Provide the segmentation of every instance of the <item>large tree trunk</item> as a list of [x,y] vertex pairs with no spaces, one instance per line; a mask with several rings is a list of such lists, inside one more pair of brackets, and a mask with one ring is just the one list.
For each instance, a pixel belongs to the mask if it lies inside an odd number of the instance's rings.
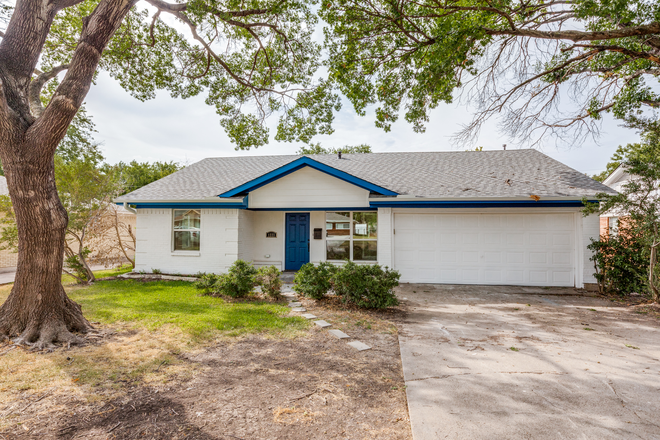
[[[47,148],[32,148],[28,145],[1,145],[2,160],[16,217],[19,241],[18,265],[15,282],[10,296],[0,309],[0,334],[16,338],[18,343],[35,344],[41,348],[50,346],[54,342],[69,343],[80,341],[72,332],[85,332],[92,327],[82,315],[81,307],[67,297],[61,283],[65,233],[68,220],[67,214],[59,199],[55,184],[53,159]],[[18,152],[27,151],[35,152],[40,150],[45,153],[24,155]]]
[[[18,227],[19,254],[16,280],[10,296],[0,309],[0,337],[15,337],[19,343],[33,343],[40,347],[48,347],[54,342],[77,342],[79,338],[71,332],[84,332],[92,328],[82,314],[81,308],[67,297],[61,284],[65,234],[68,218],[56,191],[54,175],[54,154],[67,129],[87,94],[103,51],[126,15],[137,0],[101,0],[91,14],[83,20],[83,27],[80,38],[69,64],[55,68],[50,74],[43,73],[33,81],[33,75],[53,20],[59,10],[80,3],[81,0],[20,0],[15,3],[15,7],[4,35],[0,41],[0,155],[6,175]],[[44,110],[38,98],[42,85],[65,68],[67,72],[47,106]]]

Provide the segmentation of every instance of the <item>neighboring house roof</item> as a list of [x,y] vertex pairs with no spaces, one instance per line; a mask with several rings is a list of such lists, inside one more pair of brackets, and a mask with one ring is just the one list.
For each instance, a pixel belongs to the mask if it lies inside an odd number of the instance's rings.
[[623,183],[627,182],[630,178],[629,172],[626,172],[626,167],[623,165],[619,165],[603,182],[603,184],[613,189],[618,190]]
[[0,195],[6,195],[8,196],[9,194],[6,177],[2,176],[0,176]]
[[[536,150],[526,149],[504,151],[432,152],[344,154],[340,160],[335,154],[304,156],[312,160],[397,194],[410,197],[461,199],[503,198],[529,198],[531,194],[543,197],[589,197],[601,192],[613,192],[610,188]],[[211,200],[258,179],[303,157],[298,155],[282,156],[255,156],[208,158],[119,198],[118,202],[144,201]]]

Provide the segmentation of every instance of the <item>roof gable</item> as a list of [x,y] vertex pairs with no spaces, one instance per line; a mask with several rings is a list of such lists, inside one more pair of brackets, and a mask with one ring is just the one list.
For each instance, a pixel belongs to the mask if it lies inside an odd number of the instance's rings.
[[308,157],[304,156],[261,176],[218,195],[223,198],[240,196],[270,183],[305,167],[309,167],[374,193],[390,196],[396,196],[397,193],[362,179],[356,177],[350,174],[314,160]]

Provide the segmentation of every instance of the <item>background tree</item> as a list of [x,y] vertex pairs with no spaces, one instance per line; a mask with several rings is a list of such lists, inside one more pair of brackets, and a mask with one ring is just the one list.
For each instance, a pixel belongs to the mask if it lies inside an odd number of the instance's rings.
[[352,146],[347,145],[343,147],[335,148],[326,148],[322,147],[320,143],[317,143],[302,147],[295,153],[300,155],[317,154],[336,154],[340,152],[344,154],[359,153],[372,153],[371,147],[367,144],[363,144]]
[[[474,118],[456,137],[464,143],[472,142],[484,122],[494,116],[498,117],[501,130],[516,141],[529,144],[539,143],[551,133],[571,145],[579,145],[586,135],[597,133],[602,115],[607,112],[633,126],[657,120],[655,109],[660,105],[657,84],[660,73],[660,2],[639,0],[597,2],[590,0],[555,1],[423,0],[329,0],[321,3],[321,16],[330,25],[325,34],[330,56],[328,63],[330,75],[362,116],[367,106],[377,103],[376,125],[388,131],[401,112],[417,132],[423,132],[431,110],[443,102],[451,103],[457,93],[477,107]],[[559,104],[559,97],[572,101]]]
[[134,160],[127,164],[123,162],[113,165],[107,165],[106,168],[113,168],[117,174],[122,188],[122,194],[133,191],[175,172],[183,168],[180,164],[173,162],[164,162],[158,161],[150,163],[148,162],[138,162]]
[[[55,155],[55,176],[60,200],[67,212],[69,220],[67,225],[64,246],[66,267],[65,272],[73,276],[80,282],[95,282],[95,277],[88,261],[93,249],[88,242],[103,232],[99,227],[113,199],[118,193],[120,188],[115,172],[105,172],[100,169],[99,163],[102,158],[95,155],[85,155],[68,160],[60,155]],[[100,249],[94,249],[97,254]]]
[[[211,0],[171,3],[160,0],[146,0],[149,10],[140,9],[136,0],[17,0],[14,7],[0,9],[8,20],[6,29],[0,32],[0,154],[16,219],[18,238],[18,267],[12,292],[0,309],[0,335],[15,338],[16,342],[46,347],[55,342],[74,343],[80,340],[71,332],[84,332],[91,328],[78,306],[66,296],[60,278],[68,218],[55,187],[54,154],[79,110],[99,68],[105,70],[133,95],[142,100],[154,97],[157,90],[166,89],[174,96],[184,98],[205,93],[207,104],[214,106],[229,137],[240,148],[256,147],[269,141],[265,119],[274,112],[280,115],[276,139],[308,141],[317,133],[331,134],[332,113],[339,105],[327,82],[312,79],[320,63],[321,48],[311,38],[317,21],[313,2],[302,1],[254,0],[246,4],[232,0],[222,3]],[[44,106],[42,93],[45,85],[62,73],[62,77]],[[185,30],[185,35],[171,25],[172,21]],[[169,15],[171,22],[162,20],[160,15]]]
[[[644,284],[653,300],[660,303],[660,264],[658,264],[658,249],[660,245],[660,130],[653,130],[644,133],[643,140],[640,145],[628,147],[625,160],[621,165],[631,177],[619,190],[618,195],[599,194],[595,197],[601,200],[600,204],[586,204],[585,213],[614,213],[618,215],[620,225],[618,235],[621,239],[614,237],[614,243],[610,243],[608,238],[601,238],[601,244],[595,242],[593,249],[608,254],[602,257],[599,273],[606,276],[609,269],[608,261],[613,261],[614,275],[621,274],[623,284],[631,286]],[[635,264],[640,254],[647,257],[645,271],[641,272]],[[615,286],[614,290],[625,291],[625,286]],[[629,256],[631,244],[635,247],[633,256]],[[616,283],[616,280],[604,281],[606,285]],[[634,274],[645,273],[645,280]],[[623,249],[618,249],[615,245],[620,241]],[[633,275],[635,280],[627,279]]]

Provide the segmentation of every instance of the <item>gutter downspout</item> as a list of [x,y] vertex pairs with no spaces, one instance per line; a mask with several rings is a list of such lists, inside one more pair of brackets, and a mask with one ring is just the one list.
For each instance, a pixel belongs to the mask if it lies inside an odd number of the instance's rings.
[[123,207],[128,211],[134,214],[137,214],[137,210],[133,208],[128,205],[128,202],[123,202]]

